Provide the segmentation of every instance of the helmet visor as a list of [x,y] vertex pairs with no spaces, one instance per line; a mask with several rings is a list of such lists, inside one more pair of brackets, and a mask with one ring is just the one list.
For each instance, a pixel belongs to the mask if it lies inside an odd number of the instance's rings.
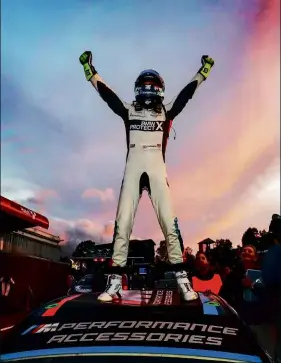
[[165,89],[165,86],[164,81],[158,72],[155,71],[151,69],[149,69],[141,72],[136,82],[135,86],[138,87],[146,85],[152,85],[161,88],[163,91],[164,93]]

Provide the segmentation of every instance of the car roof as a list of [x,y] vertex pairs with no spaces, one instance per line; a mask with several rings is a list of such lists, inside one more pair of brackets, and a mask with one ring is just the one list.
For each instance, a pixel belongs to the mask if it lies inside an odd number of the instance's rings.
[[80,278],[80,280],[92,278],[94,277],[94,274],[88,274],[84,275],[84,276]]
[[30,314],[27,319],[12,329],[3,342],[1,359],[5,361],[38,355],[51,356],[59,351],[86,354],[97,354],[101,350],[120,354],[124,351],[139,354],[140,350],[158,349],[168,355],[167,350],[176,354],[175,350],[180,354],[184,354],[214,357],[216,361],[220,360],[237,361],[260,362],[264,353],[247,327],[240,319],[234,310],[222,299],[210,293],[199,293],[199,300],[183,303],[177,290],[132,290],[125,291],[122,300],[118,300],[108,303],[102,303],[97,300],[97,294],[82,294],[63,297],[41,307]]

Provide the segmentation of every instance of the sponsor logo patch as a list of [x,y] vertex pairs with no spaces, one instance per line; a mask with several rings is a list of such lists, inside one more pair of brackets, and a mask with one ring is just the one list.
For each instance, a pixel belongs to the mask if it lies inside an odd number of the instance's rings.
[[163,132],[163,125],[164,121],[149,121],[133,120],[135,121],[130,121],[130,131],[148,131],[150,132],[159,131]]
[[[169,342],[184,343],[220,346],[223,342],[223,338],[227,336],[237,336],[239,329],[226,326],[220,326],[205,324],[198,324],[186,322],[152,321],[123,321],[101,321],[89,322],[61,323],[57,322],[48,324],[34,325],[25,330],[21,335],[32,334],[42,334],[47,336],[47,340],[46,344],[54,343],[58,344],[65,343],[83,342],[106,341],[126,341]],[[161,293],[157,296],[162,299]],[[166,296],[167,299],[172,296]]]
[[145,150],[160,150],[162,145],[163,144],[141,144],[142,149]]

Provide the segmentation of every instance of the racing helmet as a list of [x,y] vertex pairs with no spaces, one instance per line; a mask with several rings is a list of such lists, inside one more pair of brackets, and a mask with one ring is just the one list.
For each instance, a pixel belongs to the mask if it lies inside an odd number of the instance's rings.
[[136,80],[134,89],[136,101],[141,104],[162,103],[163,99],[164,99],[165,85],[164,81],[158,72],[152,69],[148,69],[141,72]]

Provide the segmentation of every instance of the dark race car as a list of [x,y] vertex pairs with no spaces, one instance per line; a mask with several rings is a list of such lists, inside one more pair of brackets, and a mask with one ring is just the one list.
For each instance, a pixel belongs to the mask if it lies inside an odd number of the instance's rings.
[[70,295],[82,293],[91,293],[93,289],[94,275],[92,274],[87,274],[78,281],[69,289],[67,294]]
[[266,352],[260,347],[251,331],[243,322],[232,308],[225,301],[214,295],[206,293],[200,293],[200,299],[187,303],[182,302],[177,290],[162,290],[136,291],[124,291],[123,299],[108,303],[101,303],[96,300],[96,294],[78,294],[58,299],[44,306],[30,314],[26,320],[12,329],[3,339],[0,360],[4,362],[23,360],[27,362],[52,363],[58,361],[68,363],[90,362],[105,363],[151,363],[152,359],[157,363],[168,362],[172,363],[185,362],[247,362],[251,363],[272,362]]

